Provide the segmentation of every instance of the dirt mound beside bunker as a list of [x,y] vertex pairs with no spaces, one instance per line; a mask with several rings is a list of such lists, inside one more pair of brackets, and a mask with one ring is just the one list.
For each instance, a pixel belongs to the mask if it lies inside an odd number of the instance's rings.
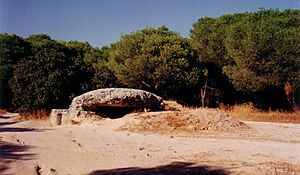
[[193,110],[177,111],[152,112],[144,113],[137,113],[129,114],[123,117],[124,123],[126,123],[119,128],[122,130],[126,130],[134,132],[144,132],[167,133],[178,133],[182,132],[195,133],[200,133],[205,131],[224,132],[237,132],[249,129],[249,127],[244,123],[230,117],[225,113],[223,111],[207,109],[208,110],[194,109]]

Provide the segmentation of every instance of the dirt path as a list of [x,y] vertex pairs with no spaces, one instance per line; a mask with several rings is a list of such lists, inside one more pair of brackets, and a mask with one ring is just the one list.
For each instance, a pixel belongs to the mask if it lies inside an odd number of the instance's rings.
[[231,134],[219,134],[207,133],[200,135],[186,136],[133,133],[124,131],[116,131],[115,129],[122,124],[122,120],[107,120],[91,123],[84,123],[79,126],[71,125],[66,125],[55,127],[49,127],[48,123],[35,121],[16,122],[8,118],[0,117],[0,174],[17,174],[22,175],[39,174],[43,175],[50,174],[74,175],[81,174],[134,174],[254,174],[300,174],[300,124],[288,124],[253,122],[245,122],[253,129],[246,132]]

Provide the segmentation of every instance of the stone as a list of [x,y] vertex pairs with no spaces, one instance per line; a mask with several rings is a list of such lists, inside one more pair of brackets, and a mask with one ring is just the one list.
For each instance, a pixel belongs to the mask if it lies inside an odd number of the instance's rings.
[[159,110],[163,110],[163,102],[162,98],[152,93],[145,91],[136,89],[122,88],[105,88],[103,89],[99,89],[88,92],[76,97],[73,99],[69,109],[69,114],[71,118],[80,118],[85,117],[87,111],[92,111],[98,107],[121,107],[119,108],[125,107],[135,109],[139,109],[143,110],[145,109],[153,111]]

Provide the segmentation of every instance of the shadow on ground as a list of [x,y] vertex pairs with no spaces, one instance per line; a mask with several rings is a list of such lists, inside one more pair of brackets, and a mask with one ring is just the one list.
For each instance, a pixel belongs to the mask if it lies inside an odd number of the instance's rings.
[[24,145],[19,145],[6,142],[0,141],[0,151],[1,149],[0,155],[0,159],[6,159],[23,160],[30,160],[33,156],[33,154],[28,154],[23,152],[25,152],[32,147]]
[[7,125],[12,125],[18,123],[18,122],[13,121],[9,121],[7,122],[0,122],[0,133],[3,132],[40,132],[46,130],[44,129],[28,128],[19,127],[15,127],[11,126],[7,127]]
[[44,130],[44,129],[28,128],[12,127],[1,127],[0,130],[0,132],[40,132]]
[[10,163],[14,162],[12,161],[20,160],[24,161],[25,160],[29,160],[33,158],[34,158],[34,154],[26,153],[31,147],[30,146],[20,145],[10,143],[2,141],[0,141],[0,174],[4,174],[4,172],[10,167],[8,167]]
[[4,114],[0,114],[0,119],[9,119],[15,117],[19,115],[19,113],[6,113]]
[[116,169],[104,170],[96,170],[88,174],[89,175],[229,175],[230,173],[229,171],[216,167],[207,166],[203,165],[197,165],[193,163],[181,162],[173,162],[173,163],[166,165],[159,166],[151,168],[145,168],[133,167]]
[[11,117],[0,115],[0,119],[7,119],[11,118]]
[[16,122],[0,122],[0,126],[10,125],[18,123]]

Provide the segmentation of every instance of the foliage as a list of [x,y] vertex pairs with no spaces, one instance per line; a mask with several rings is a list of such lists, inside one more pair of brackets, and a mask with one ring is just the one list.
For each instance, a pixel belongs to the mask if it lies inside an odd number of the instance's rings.
[[200,18],[197,22],[193,24],[193,27],[191,31],[192,45],[193,49],[197,52],[198,60],[204,66],[207,71],[208,75],[204,83],[202,80],[201,84],[205,84],[209,87],[206,92],[205,103],[211,106],[217,106],[221,103],[232,104],[235,102],[235,98],[232,97],[236,94],[235,90],[232,85],[229,81],[227,75],[223,74],[222,68],[230,63],[230,60],[226,59],[225,55],[227,51],[224,44],[225,34],[225,28],[232,22],[234,18],[230,15],[226,15],[216,19],[206,17],[204,18]]
[[190,46],[190,42],[186,39],[181,37],[177,34],[168,30],[165,26],[158,28],[147,28],[136,32],[132,34],[124,35],[119,42],[115,43],[115,51],[114,60],[110,64],[115,74],[121,82],[129,87],[147,90],[158,94],[166,98],[173,98],[184,101],[185,96],[195,98],[200,72],[194,53]]
[[83,58],[84,63],[88,65],[87,69],[89,69],[90,74],[88,74],[85,78],[85,79],[89,79],[88,85],[85,86],[89,87],[82,90],[86,91],[90,89],[90,88],[95,89],[102,88],[115,87],[120,85],[117,78],[116,77],[110,69],[107,64],[108,60],[110,59],[110,55],[112,51],[111,47],[104,46],[100,49],[92,47],[92,46],[87,43],[84,43],[76,41],[71,41],[64,44],[67,46],[71,49],[73,50],[74,54],[77,54],[77,56]]
[[295,86],[300,80],[300,30],[300,25],[295,25],[295,18],[300,19],[300,11],[293,13],[286,11],[282,12],[270,10],[263,10],[256,13],[252,13],[247,15],[233,25],[230,26],[227,32],[227,37],[225,41],[225,46],[228,52],[227,57],[233,60],[233,64],[228,65],[224,67],[224,71],[232,81],[237,90],[246,91],[256,91],[263,90],[269,86],[279,87],[288,82]]
[[116,76],[113,71],[110,67],[108,62],[111,60],[112,55],[115,49],[105,46],[99,50],[101,57],[95,62],[93,66],[95,71],[92,84],[94,89],[104,88],[117,87],[123,87],[122,83],[120,83],[120,82]]
[[16,35],[0,34],[0,108],[6,108],[10,106],[12,98],[11,95],[12,95],[10,90],[8,86],[8,82],[12,75],[13,70],[13,66],[21,59],[30,53],[30,45],[22,38]]
[[15,35],[0,34],[0,38],[1,58],[0,56],[1,68],[1,91],[0,96],[2,108],[12,108],[21,112],[28,112],[42,109],[49,110],[52,108],[60,108],[67,107],[73,97],[90,90],[94,88],[107,87],[112,87],[116,85],[117,79],[105,64],[108,59],[107,51],[107,47],[100,49],[95,48],[86,43],[76,41],[66,42],[59,42],[51,39],[48,35],[42,34],[31,35],[25,40]]
[[27,40],[32,44],[32,56],[28,56],[15,65],[14,73],[9,83],[11,89],[14,95],[13,102],[13,107],[21,112],[28,111],[33,111],[41,109],[46,109],[66,107],[69,105],[71,99],[83,91],[89,89],[89,83],[85,80],[91,75],[88,75],[89,71],[86,67],[82,57],[76,55],[68,48],[62,44],[49,38],[31,37]]
[[122,85],[117,78],[113,72],[106,63],[99,63],[94,66],[95,72],[93,79],[92,85],[93,83],[93,89],[105,88],[116,87],[121,87]]
[[[191,39],[184,38],[164,26],[157,28],[145,28],[130,34],[123,35],[120,40],[108,46],[100,48],[93,47],[87,42],[72,41],[68,42],[52,40],[47,34],[34,34],[25,39],[15,35],[0,34],[0,108],[14,109],[18,111],[25,112],[55,108],[64,108],[68,106],[73,97],[93,89],[111,87],[126,87],[142,89],[155,93],[166,99],[170,98],[186,104],[193,104],[198,105],[202,102],[209,106],[217,106],[221,103],[232,104],[252,101],[255,106],[274,109],[290,107],[284,91],[284,84],[289,83],[292,89],[299,89],[300,83],[300,10],[283,10],[262,9],[256,12],[224,15],[218,18],[202,18],[192,25]],[[200,100],[200,93],[202,88],[203,95]]]
[[[286,106],[287,100],[282,99],[285,95],[283,90],[284,84],[288,82],[294,87],[299,87],[300,77],[300,58],[299,54],[300,46],[299,40],[300,36],[300,10],[284,10],[286,11],[260,9],[260,11],[251,13],[245,13],[229,15],[225,15],[215,19],[211,18],[203,18],[198,20],[193,26],[191,33],[194,48],[196,49],[200,60],[205,63],[212,63],[218,68],[209,71],[222,70],[224,73],[212,78],[217,82],[216,88],[229,87],[231,83],[238,92],[234,99],[237,100],[242,93],[242,100],[246,99],[254,102],[261,107],[271,107]],[[219,84],[223,81],[226,84]],[[230,82],[225,82],[229,78]],[[229,88],[231,92],[235,91]]]

